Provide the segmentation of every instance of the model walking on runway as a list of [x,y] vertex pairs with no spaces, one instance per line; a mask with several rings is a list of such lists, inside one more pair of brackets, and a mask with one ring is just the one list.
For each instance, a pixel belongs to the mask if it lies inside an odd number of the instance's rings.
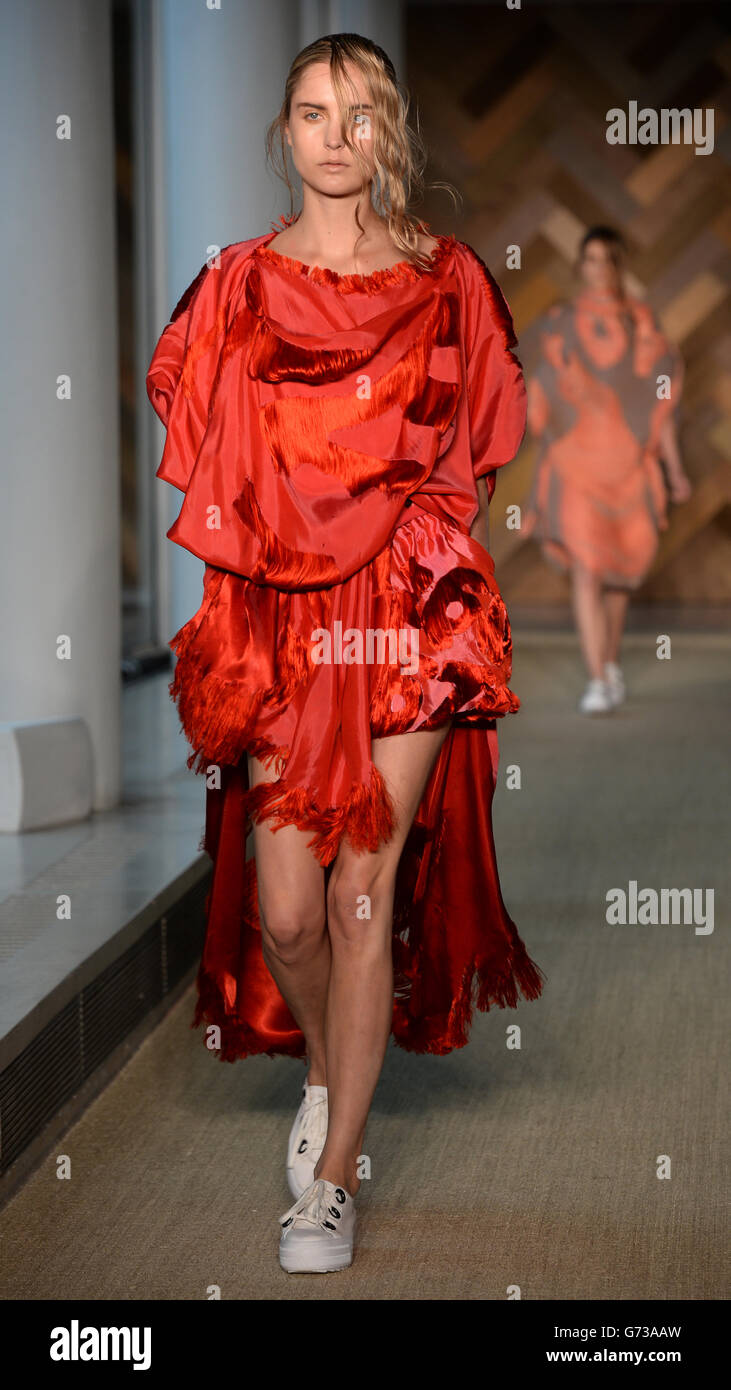
[[185,493],[180,514],[167,535],[206,562],[202,608],[170,641],[178,659],[171,688],[190,747],[189,765],[207,776],[205,846],[214,862],[194,1024],[203,1020],[223,1061],[260,1053],[306,1057],[308,1069],[287,1152],[287,1177],[295,1202],[280,1219],[280,1263],[290,1272],[340,1270],[351,1263],[366,1122],[389,1039],[405,1049],[442,1055],[467,1043],[472,1011],[538,997],[543,981],[501,899],[490,808],[497,775],[496,720],[520,706],[510,688],[511,634],[488,546],[487,511],[497,469],[514,458],[525,430],[526,396],[510,313],[496,282],[472,248],[450,236],[432,236],[407,212],[407,197],[421,186],[404,96],[384,50],[358,35],[335,35],[312,43],[293,62],[274,133],[287,145],[302,182],[303,208],[273,231],[227,247],[200,269],[159,340],[147,376],[149,398],[168,429],[159,475]]
[[672,502],[686,502],[692,489],[681,463],[674,419],[682,388],[682,359],[663,333],[649,305],[624,291],[622,272],[624,244],[618,232],[609,227],[593,227],[583,237],[578,263],[581,286],[573,300],[554,306],[540,322],[541,362],[528,383],[528,428],[541,442],[531,494],[523,521],[523,533],[540,541],[546,560],[571,572],[573,608],[589,679],[578,708],[585,714],[610,713],[626,696],[620,652],[630,593],[642,584],[658,548],[658,532],[667,528],[667,491],[659,458],[666,463]]

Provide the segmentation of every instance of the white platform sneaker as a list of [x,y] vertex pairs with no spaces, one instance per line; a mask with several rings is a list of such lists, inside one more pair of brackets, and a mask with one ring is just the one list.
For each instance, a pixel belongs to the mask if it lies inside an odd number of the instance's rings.
[[579,703],[580,712],[586,714],[596,714],[610,712],[614,707],[609,688],[604,680],[593,678],[588,683],[585,691]]
[[289,1137],[287,1155],[287,1180],[290,1191],[296,1199],[314,1182],[314,1169],[325,1145],[328,1123],[328,1092],[325,1086],[310,1086],[306,1081],[303,1086],[301,1103],[296,1115]]
[[279,1220],[281,1231],[279,1250],[279,1263],[287,1273],[315,1272],[320,1273],[338,1271],[351,1265],[356,1217],[354,1199],[343,1188],[318,1177]]
[[613,706],[618,706],[625,700],[626,694],[625,684],[622,671],[620,667],[617,663],[607,662],[604,667],[605,673],[605,679]]

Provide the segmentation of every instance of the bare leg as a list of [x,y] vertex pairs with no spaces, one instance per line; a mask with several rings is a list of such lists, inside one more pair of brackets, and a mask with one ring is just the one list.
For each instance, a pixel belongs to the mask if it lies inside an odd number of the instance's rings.
[[[275,830],[264,820],[253,826],[263,957],[306,1040],[309,1068],[307,1080],[313,1085],[327,1085],[324,1028],[330,963],[330,942],[326,927],[324,870],[307,844],[313,835],[290,825]],[[248,756],[249,784],[278,780],[273,765],[266,769],[258,759]]]
[[626,589],[612,588],[604,591],[605,623],[606,638],[605,657],[606,662],[619,663],[620,650],[630,595],[630,591]]
[[[327,893],[327,912],[332,958],[326,1015],[326,1037],[329,1114],[327,1141],[315,1169],[315,1176],[328,1179],[355,1195],[361,1183],[355,1172],[364,1139],[367,1118],[390,1034],[393,1005],[392,922],[396,872],[404,845],[439,750],[450,728],[449,722],[437,729],[372,740],[372,760],[382,773],[393,800],[396,823],[391,841],[374,853],[356,853],[344,839],[335,859]],[[365,903],[370,915],[362,915]]]
[[606,617],[602,597],[601,580],[577,562],[572,569],[572,601],[583,655],[590,677],[604,680],[605,638]]

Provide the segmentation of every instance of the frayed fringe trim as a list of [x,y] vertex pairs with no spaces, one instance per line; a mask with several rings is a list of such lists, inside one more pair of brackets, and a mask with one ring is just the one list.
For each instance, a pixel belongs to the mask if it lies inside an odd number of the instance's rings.
[[240,683],[221,680],[214,676],[209,675],[196,685],[188,673],[181,677],[179,662],[173,679],[168,687],[171,698],[176,701],[180,721],[189,743],[196,746],[186,759],[187,767],[197,773],[206,773],[212,765],[237,764],[246,750],[248,731],[254,726],[261,702],[260,697],[241,690]]
[[528,1001],[539,998],[546,976],[523,947],[515,952],[512,965],[496,976],[485,963],[476,963],[466,968],[461,989],[447,1017],[440,1015],[415,1019],[408,1013],[408,1003],[395,1005],[392,1031],[395,1044],[406,1051],[423,1054],[445,1055],[468,1044],[474,1009],[487,1013],[492,1006],[516,1008],[520,997]]
[[[251,691],[239,680],[228,680],[212,670],[206,670],[197,647],[198,633],[203,621],[195,619],[183,626],[169,644],[177,657],[173,678],[168,685],[169,696],[176,704],[180,723],[192,751],[187,758],[187,767],[198,773],[206,773],[211,766],[237,765],[246,752],[258,757],[273,747],[269,742],[253,735],[264,702],[285,706],[303,676],[304,668],[298,658],[297,642],[287,630],[286,650],[283,654],[283,669],[286,673],[276,687]],[[208,617],[217,599],[221,586],[213,580],[206,600]]]
[[334,859],[343,836],[347,834],[351,847],[357,851],[377,852],[380,839],[386,842],[392,838],[394,826],[394,807],[383,776],[378,768],[372,763],[369,784],[355,784],[342,805],[320,811],[305,787],[282,787],[282,781],[258,783],[244,795],[245,813],[254,821],[273,818],[273,831],[291,823],[303,831],[314,830],[315,834],[308,843],[323,868]]
[[437,245],[429,257],[427,266],[422,266],[411,260],[399,262],[394,266],[372,272],[368,275],[356,273],[340,274],[325,267],[311,266],[296,259],[270,249],[269,240],[260,242],[254,249],[254,255],[284,267],[290,272],[304,276],[312,282],[328,286],[342,293],[358,292],[377,293],[385,288],[402,281],[412,281],[421,277],[424,270],[428,274],[440,267],[445,258],[458,245],[454,234],[444,234],[436,237]]
[[[487,1013],[492,1006],[517,1008],[519,994],[528,1001],[540,997],[546,976],[524,950],[517,952],[512,967],[499,976],[483,974],[488,967],[474,965],[465,970],[462,988],[447,1017],[439,1015],[416,1019],[409,1014],[408,1003],[395,998],[391,1031],[394,1043],[402,1050],[418,1054],[444,1055],[468,1045],[474,1008]],[[203,1023],[219,1027],[221,1032],[219,1060],[231,1062],[254,1055],[306,1057],[306,1046],[303,1034],[295,1032],[289,1042],[272,1047],[263,1046],[259,1033],[226,1011],[220,989],[201,967],[197,980],[198,997],[191,1029],[198,1028]]]
[[[521,702],[508,686],[512,671],[512,637],[507,611],[499,592],[491,592],[487,606],[463,593],[459,576],[469,567],[458,567],[439,582],[440,603],[436,604],[431,596],[421,619],[414,610],[415,599],[434,583],[434,573],[411,555],[408,562],[409,588],[395,589],[387,577],[379,576],[376,592],[381,603],[380,626],[397,631],[410,626],[427,634],[434,655],[420,657],[419,677],[395,677],[388,664],[379,669],[372,692],[370,714],[372,736],[377,737],[406,732],[417,719],[423,705],[424,680],[429,679],[450,687],[437,707],[419,724],[422,729],[438,728],[450,715],[458,720],[469,718],[501,718],[520,709]],[[449,617],[445,609],[455,600],[472,606],[471,626],[475,642],[488,655],[480,661],[453,660],[441,650],[465,624]],[[401,695],[402,706],[395,714],[393,702],[395,694]],[[488,587],[483,574],[478,575],[480,583]]]

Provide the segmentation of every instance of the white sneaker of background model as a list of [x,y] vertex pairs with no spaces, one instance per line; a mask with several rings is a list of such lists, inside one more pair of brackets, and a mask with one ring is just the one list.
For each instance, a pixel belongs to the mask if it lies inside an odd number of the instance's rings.
[[279,1263],[286,1272],[332,1272],[348,1267],[352,1262],[353,1242],[356,1220],[354,1199],[346,1191],[327,1180],[318,1177],[278,1221],[282,1229],[279,1247]]
[[617,663],[607,662],[604,667],[605,675],[605,680],[608,687],[612,704],[616,707],[625,701],[626,691],[622,670]]
[[585,691],[579,703],[579,711],[586,714],[604,713],[611,711],[614,707],[607,683],[603,680],[595,678],[589,681]]
[[302,1100],[289,1135],[287,1158],[287,1180],[290,1191],[296,1199],[314,1182],[314,1169],[325,1145],[328,1123],[328,1097],[327,1086],[309,1086],[306,1081],[303,1086]]

